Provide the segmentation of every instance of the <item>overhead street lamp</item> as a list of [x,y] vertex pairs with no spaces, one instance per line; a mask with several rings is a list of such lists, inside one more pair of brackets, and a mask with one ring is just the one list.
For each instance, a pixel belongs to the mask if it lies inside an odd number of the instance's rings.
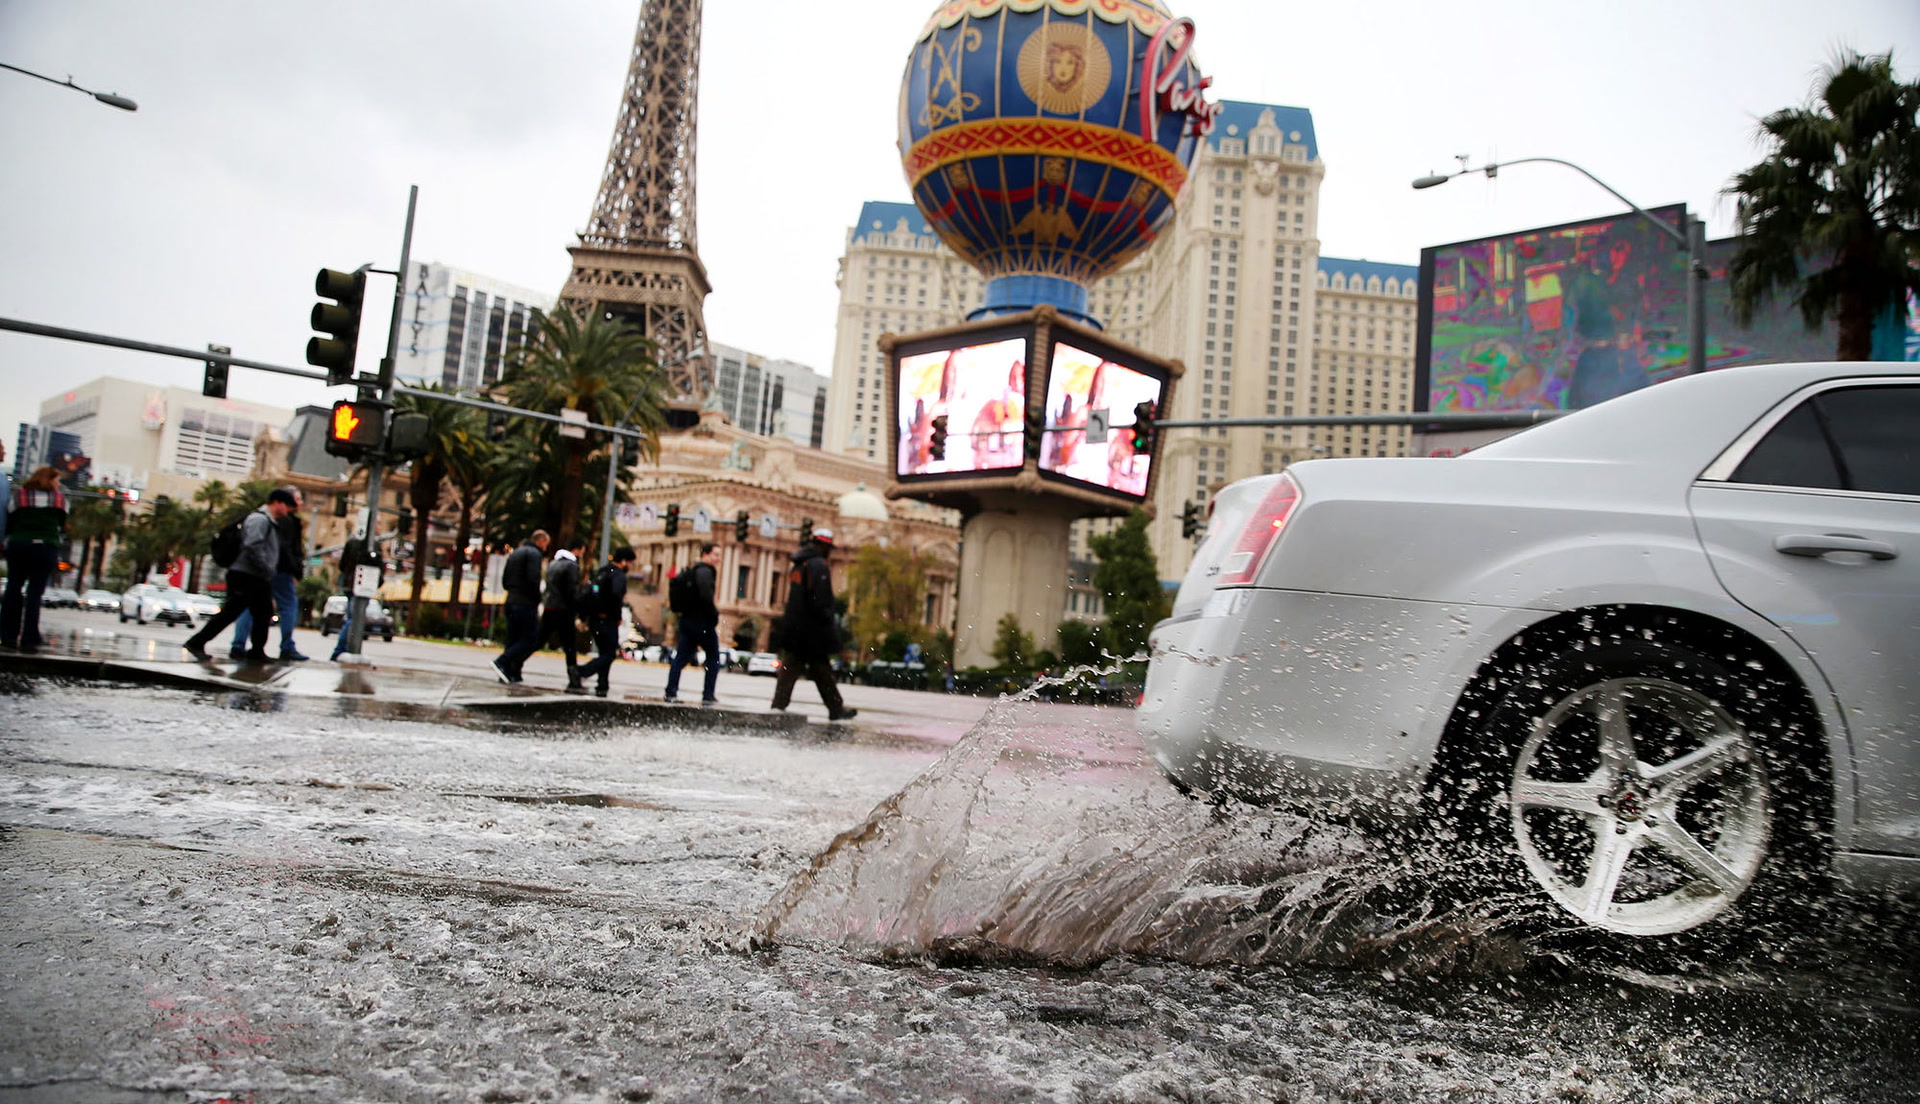
[[137,104],[132,100],[113,93],[95,92],[81,87],[74,83],[70,77],[64,82],[15,66],[0,63],[0,69],[6,69],[62,86],[72,88],[92,96],[101,103],[130,112],[137,111]]
[[1462,168],[1454,173],[1425,175],[1412,181],[1412,187],[1417,190],[1435,187],[1456,177],[1478,172],[1489,178],[1495,178],[1501,168],[1512,165],[1539,162],[1553,163],[1570,168],[1586,177],[1656,227],[1685,253],[1688,273],[1686,302],[1688,343],[1688,370],[1692,375],[1706,371],[1706,317],[1704,295],[1708,274],[1702,256],[1704,244],[1704,222],[1697,217],[1689,218],[1684,232],[1662,221],[1580,166],[1564,159],[1548,157],[1531,157],[1491,163],[1478,168],[1466,167]]

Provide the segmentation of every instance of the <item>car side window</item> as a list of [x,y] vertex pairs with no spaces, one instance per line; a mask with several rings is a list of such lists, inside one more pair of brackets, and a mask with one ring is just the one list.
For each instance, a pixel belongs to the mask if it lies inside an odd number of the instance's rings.
[[1732,475],[1731,482],[1735,483],[1827,489],[1844,489],[1837,462],[1813,400],[1807,400],[1779,422],[1749,453]]
[[1920,387],[1883,387],[1840,390],[1826,393],[1817,399],[1827,420],[1850,489],[1877,493],[1920,495]]
[[1920,496],[1920,386],[1850,388],[1828,391],[1808,399],[1775,426],[1738,466],[1730,480],[1737,483]]

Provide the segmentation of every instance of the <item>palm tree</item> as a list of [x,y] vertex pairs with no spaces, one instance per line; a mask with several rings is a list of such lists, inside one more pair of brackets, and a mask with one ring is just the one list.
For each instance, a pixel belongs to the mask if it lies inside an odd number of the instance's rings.
[[107,538],[120,528],[121,522],[118,500],[103,498],[89,498],[75,502],[69,512],[66,527],[68,537],[81,541],[81,554],[78,558],[78,572],[75,584],[76,589],[85,589],[89,559],[93,561],[95,586],[99,584],[100,566]]
[[[430,515],[438,509],[443,490],[455,463],[454,455],[470,451],[483,430],[474,409],[454,403],[403,394],[395,399],[396,413],[417,413],[429,418],[426,454],[410,462],[410,492],[414,515],[414,564],[408,617],[410,624],[416,623],[430,550],[429,535]],[[455,584],[457,588],[465,538],[456,543]],[[437,384],[426,390],[446,393]]]
[[[625,323],[592,311],[583,320],[565,309],[541,317],[533,340],[512,352],[502,386],[512,404],[524,409],[553,413],[569,408],[583,412],[591,422],[612,423],[622,418],[648,433],[642,452],[650,459],[658,456],[657,433],[667,424],[665,407],[671,388],[655,360],[651,341]],[[560,465],[554,482],[559,501],[548,506],[559,546],[571,545],[578,531],[588,455],[608,442],[555,436]]]
[[204,508],[198,538],[193,543],[188,590],[199,592],[204,558],[209,549],[211,538],[221,527],[215,523],[228,509],[232,501],[234,490],[221,480],[213,479],[196,489],[193,495],[193,500]]
[[1838,324],[1838,360],[1864,360],[1872,356],[1872,335],[1877,319],[1904,306],[1908,292],[1920,292],[1920,82],[1901,83],[1894,76],[1891,54],[1865,56],[1849,51],[1837,57],[1821,77],[1814,100],[1804,107],[1778,110],[1761,121],[1760,134],[1771,150],[1766,159],[1736,176],[1725,193],[1738,199],[1738,248],[1728,268],[1735,315],[1744,325],[1776,291],[1792,295],[1810,330],[1832,317]]

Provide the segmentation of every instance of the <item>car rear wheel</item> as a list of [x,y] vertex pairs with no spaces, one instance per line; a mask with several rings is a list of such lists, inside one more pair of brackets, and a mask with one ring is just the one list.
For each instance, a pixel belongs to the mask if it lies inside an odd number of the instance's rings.
[[1469,710],[1444,759],[1440,785],[1457,827],[1497,882],[1523,891],[1593,931],[1628,940],[1672,941],[1698,933],[1743,928],[1787,900],[1823,847],[1824,836],[1808,774],[1791,745],[1798,689],[1733,655],[1725,664],[1691,646],[1622,627],[1560,641],[1554,649],[1511,663],[1487,680],[1488,700]]

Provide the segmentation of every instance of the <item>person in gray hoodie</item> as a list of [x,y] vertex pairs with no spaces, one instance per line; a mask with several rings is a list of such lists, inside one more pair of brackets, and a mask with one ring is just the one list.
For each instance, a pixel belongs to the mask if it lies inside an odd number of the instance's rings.
[[251,648],[243,658],[255,662],[268,662],[272,659],[265,650],[273,611],[272,581],[280,559],[278,522],[298,508],[292,491],[282,487],[271,492],[266,503],[244,519],[240,553],[228,569],[226,598],[219,613],[182,645],[195,660],[204,662],[210,659],[205,646],[244,612],[252,612]]

